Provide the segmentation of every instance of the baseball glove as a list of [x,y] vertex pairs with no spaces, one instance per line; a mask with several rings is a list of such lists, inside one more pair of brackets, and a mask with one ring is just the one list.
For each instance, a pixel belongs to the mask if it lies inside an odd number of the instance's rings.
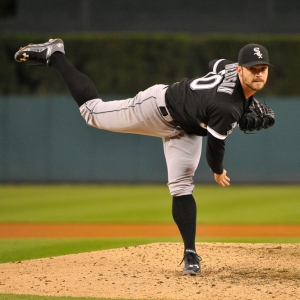
[[240,130],[244,131],[244,132],[257,130],[258,131],[262,129],[266,129],[274,125],[275,121],[275,115],[273,110],[268,106],[259,102],[259,101],[253,98],[253,99],[249,107],[240,120],[239,125]]

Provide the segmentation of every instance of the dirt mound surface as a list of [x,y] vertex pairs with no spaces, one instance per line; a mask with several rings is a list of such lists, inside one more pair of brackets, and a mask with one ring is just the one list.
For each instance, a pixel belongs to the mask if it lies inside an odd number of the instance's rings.
[[250,244],[216,243],[197,243],[197,249],[202,258],[202,273],[198,276],[182,276],[182,265],[178,266],[182,258],[182,243],[155,243],[145,245],[84,253],[10,263],[0,264],[0,293],[26,294],[85,297],[139,299],[190,299],[220,299],[224,300],[241,299],[300,299],[300,244]]

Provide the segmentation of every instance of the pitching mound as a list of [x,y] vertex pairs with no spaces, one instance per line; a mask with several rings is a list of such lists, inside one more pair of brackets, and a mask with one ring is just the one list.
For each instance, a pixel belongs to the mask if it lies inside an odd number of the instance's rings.
[[181,275],[182,266],[178,266],[182,258],[182,244],[176,243],[157,243],[147,245],[100,251],[18,262],[0,264],[0,293],[29,294],[62,296],[139,299],[198,299],[231,299],[300,299],[300,244],[241,244],[219,243],[197,243],[197,249],[202,258],[202,265],[203,271],[200,276],[194,277]]

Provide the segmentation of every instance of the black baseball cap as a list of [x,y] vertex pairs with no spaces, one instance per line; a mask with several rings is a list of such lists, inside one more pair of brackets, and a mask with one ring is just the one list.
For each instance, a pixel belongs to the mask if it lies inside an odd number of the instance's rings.
[[269,57],[267,49],[263,46],[258,44],[252,43],[246,45],[239,51],[238,58],[238,63],[239,65],[244,67],[248,67],[256,65],[268,65],[272,66],[269,62]]

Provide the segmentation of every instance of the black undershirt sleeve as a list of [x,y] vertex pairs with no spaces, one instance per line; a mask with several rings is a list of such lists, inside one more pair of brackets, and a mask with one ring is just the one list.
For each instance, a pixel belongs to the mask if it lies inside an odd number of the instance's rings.
[[211,134],[207,131],[207,139],[206,156],[207,162],[213,173],[220,174],[224,173],[223,172],[223,161],[225,150],[225,140],[221,140],[216,138]]

